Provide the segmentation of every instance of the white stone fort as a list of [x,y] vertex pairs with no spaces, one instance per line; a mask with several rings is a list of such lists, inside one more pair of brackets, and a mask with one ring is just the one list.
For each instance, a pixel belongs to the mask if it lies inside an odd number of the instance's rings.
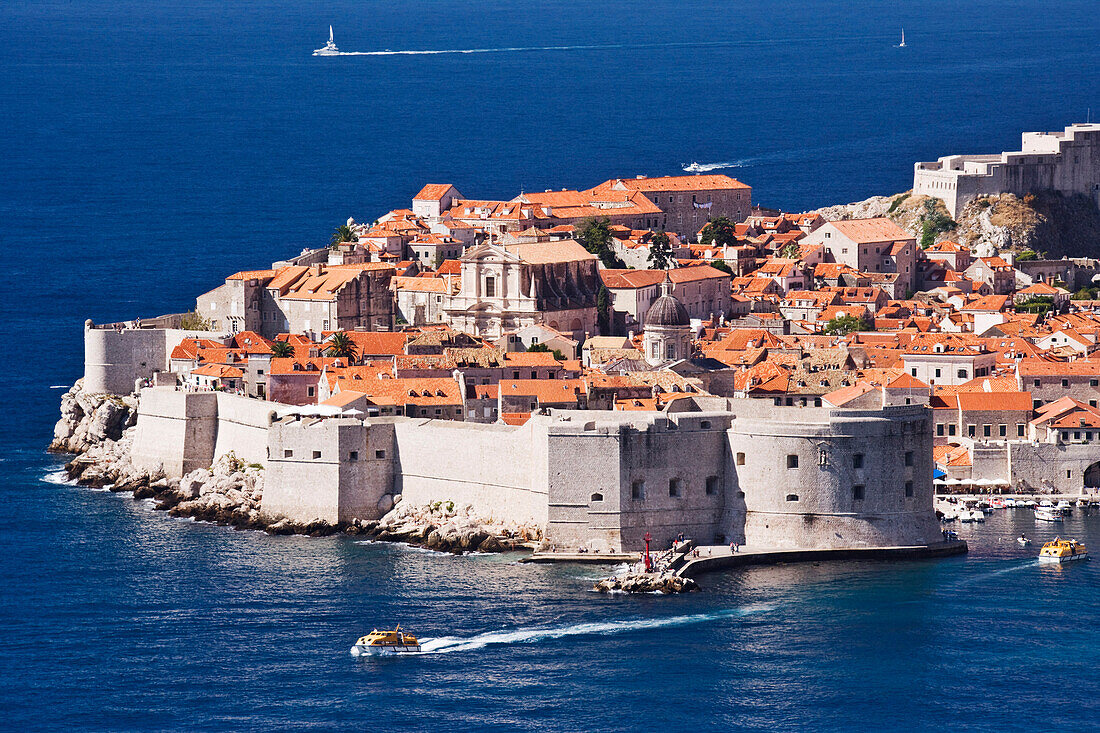
[[931,162],[916,162],[914,168],[913,194],[941,198],[952,217],[958,217],[966,204],[978,197],[1006,193],[1022,196],[1032,192],[1054,191],[1067,195],[1086,195],[1100,207],[1100,123],[1077,123],[1055,132],[1023,132],[1021,150],[989,154],[967,155],[948,155]]
[[379,518],[397,497],[416,505],[453,501],[502,520],[537,523],[553,546],[603,552],[640,551],[646,532],[662,547],[681,532],[704,543],[738,543],[770,548],[813,549],[935,546],[943,538],[933,509],[932,420],[927,406],[900,406],[869,410],[775,405],[768,401],[699,396],[675,412],[547,411],[519,427],[412,418],[317,417],[293,412],[272,403],[224,393],[179,391],[171,387],[143,388],[131,461],[147,470],[162,468],[172,477],[207,465],[228,452],[266,467],[262,511],[270,519],[284,517],[303,524],[318,520],[335,523]]

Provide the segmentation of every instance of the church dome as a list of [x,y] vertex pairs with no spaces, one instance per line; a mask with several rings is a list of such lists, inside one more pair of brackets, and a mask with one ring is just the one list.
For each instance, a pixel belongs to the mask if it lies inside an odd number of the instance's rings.
[[659,297],[652,305],[646,315],[644,323],[645,327],[654,326],[690,326],[690,318],[684,306],[671,294],[666,293]]

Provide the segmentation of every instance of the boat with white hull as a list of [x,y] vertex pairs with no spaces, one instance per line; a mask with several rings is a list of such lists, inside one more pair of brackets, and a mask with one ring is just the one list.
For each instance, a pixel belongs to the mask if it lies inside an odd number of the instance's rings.
[[340,53],[337,47],[334,43],[333,30],[330,24],[330,33],[328,41],[324,47],[314,50],[312,55],[317,56],[326,56],[339,55]]

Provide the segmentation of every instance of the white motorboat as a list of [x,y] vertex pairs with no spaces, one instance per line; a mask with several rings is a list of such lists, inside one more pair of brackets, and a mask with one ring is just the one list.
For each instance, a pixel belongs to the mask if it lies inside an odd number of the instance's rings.
[[319,49],[314,50],[313,55],[316,56],[320,56],[339,55],[339,51],[337,47],[334,43],[333,32],[332,26],[330,24],[330,33],[329,38],[325,46]]
[[1010,498],[1004,500],[1004,504],[1005,508],[1015,508],[1019,505],[1016,499]]
[[959,521],[963,523],[969,523],[974,521],[972,513],[968,510],[963,510],[959,511],[958,517]]
[[1079,508],[1083,508],[1088,507],[1088,500],[1081,498],[1076,501],[1076,506]]
[[688,165],[682,166],[682,170],[686,172],[695,173],[703,172],[707,169],[697,162],[693,162]]
[[1063,518],[1061,512],[1052,507],[1044,507],[1040,506],[1035,509],[1035,517],[1036,521],[1058,522],[1062,522]]
[[1050,500],[1044,499],[1039,504],[1040,507],[1049,508],[1054,507],[1054,503]]
[[1057,503],[1056,508],[1064,515],[1070,515],[1072,512],[1072,504],[1067,500],[1061,500]]
[[1025,547],[1031,545],[1031,540],[1022,534],[1017,540],[1017,543],[1021,546]]

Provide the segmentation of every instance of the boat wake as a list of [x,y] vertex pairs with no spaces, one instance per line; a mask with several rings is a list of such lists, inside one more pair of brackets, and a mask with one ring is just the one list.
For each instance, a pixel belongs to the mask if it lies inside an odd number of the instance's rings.
[[[333,56],[396,56],[481,54],[592,50],[630,50],[720,47],[751,45],[757,45],[761,42],[741,40],[729,40],[709,42],[702,41],[690,42],[644,43],[628,44],[596,44],[508,47],[490,47],[486,48],[399,50],[388,49],[373,51],[336,51],[316,55]],[[781,43],[794,41],[790,41],[777,41]]]
[[437,654],[477,650],[491,645],[523,644],[574,636],[616,634],[642,630],[692,625],[717,620],[744,617],[773,610],[775,606],[768,604],[754,604],[745,607],[715,612],[659,618],[584,623],[557,627],[537,627],[489,632],[468,637],[445,637],[422,639],[421,644],[421,654]]

